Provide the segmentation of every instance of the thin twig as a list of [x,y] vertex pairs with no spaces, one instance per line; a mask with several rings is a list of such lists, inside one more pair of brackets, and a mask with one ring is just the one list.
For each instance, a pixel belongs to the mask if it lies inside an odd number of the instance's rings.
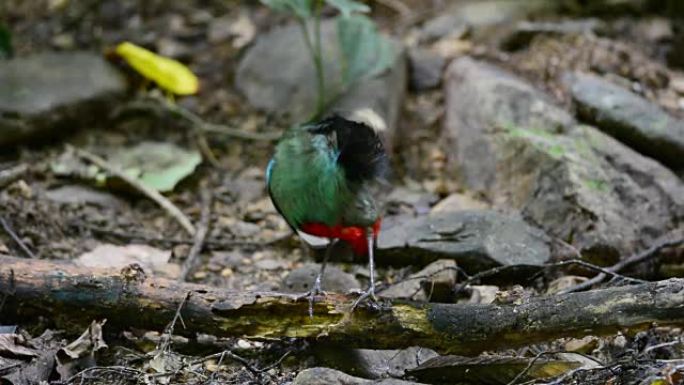
[[[179,239],[135,233],[129,233],[83,223],[72,222],[69,225],[75,228],[85,229],[101,235],[115,237],[127,241],[138,240],[150,243],[155,243],[167,245],[191,245],[195,242],[190,239]],[[204,241],[205,246],[216,249],[223,249],[235,247],[246,247],[269,246],[277,244],[291,237],[291,232],[265,242],[245,241],[236,240],[232,241],[226,240],[208,239]]]
[[2,375],[22,365],[21,363],[14,363],[16,364],[11,364],[11,365],[0,368],[0,375]]
[[231,128],[220,124],[208,123],[196,114],[182,107],[164,100],[162,100],[163,105],[166,109],[191,123],[199,130],[209,133],[219,134],[245,140],[264,141],[274,141],[279,139],[281,135],[280,133],[255,133]]
[[203,357],[203,358],[194,361],[189,365],[195,365],[200,364],[213,359],[223,357],[227,357],[239,363],[245,367],[252,375],[257,376],[261,374],[260,370],[255,368],[244,358],[234,353],[230,350],[224,350],[224,351]]
[[457,286],[455,287],[453,291],[455,295],[459,294],[460,292],[464,290],[466,286],[474,282],[479,282],[481,279],[498,274],[509,269],[516,268],[516,265],[506,265],[504,266],[500,266],[479,272],[467,278]]
[[185,328],[185,324],[180,313],[187,302],[192,292],[188,291],[185,295],[180,303],[172,320],[166,328],[164,333],[160,339],[159,343],[156,350],[159,352],[165,352],[170,345],[171,339],[176,323],[180,321],[183,328]]
[[225,351],[223,351],[217,363],[216,367],[216,371],[213,372],[210,377],[210,381],[213,382],[216,378],[225,357]]
[[0,217],[0,224],[3,229],[18,246],[27,257],[31,259],[36,259],[36,256],[21,239],[14,231],[8,222],[3,218],[5,217]]
[[[609,274],[607,273],[616,273],[621,271],[626,268],[642,262],[653,257],[659,253],[663,248],[674,247],[684,244],[684,238],[680,236],[674,237],[671,232],[658,240],[649,248],[620,261],[612,266],[606,268],[607,272],[603,272],[584,282],[564,290],[559,293],[562,294],[580,291],[587,289],[603,281]],[[673,232],[678,235],[679,231]]]
[[287,351],[284,355],[280,357],[277,361],[272,364],[260,369],[258,369],[262,372],[266,372],[277,367],[281,365],[285,358],[287,358],[291,353],[291,351]]
[[90,372],[105,371],[115,372],[120,374],[125,373],[139,377],[144,376],[144,372],[139,370],[123,366],[119,366],[103,367],[96,366],[94,367],[87,368],[73,375],[73,376],[66,380],[66,383],[69,384],[75,380],[80,377],[81,378]]
[[3,296],[1,301],[0,302],[0,315],[8,297],[15,294],[15,281],[14,270],[10,268],[9,282],[10,288],[7,292],[3,292]]
[[518,381],[524,377],[531,369],[534,365],[541,357],[545,355],[562,353],[562,351],[542,351],[535,356],[522,371],[517,374],[512,380],[507,383],[507,385],[514,385],[518,384]]
[[643,283],[647,282],[647,281],[622,275],[613,271],[610,271],[609,268],[604,268],[590,263],[583,260],[571,259],[573,260],[566,260],[557,262],[545,267],[559,267],[567,265],[577,265],[593,270],[611,277],[621,279],[631,283]]
[[122,171],[117,167],[109,163],[104,159],[88,151],[69,145],[66,146],[80,157],[92,163],[121,179],[134,188],[142,193],[149,198],[154,201],[181,225],[190,235],[194,235],[196,231],[189,219],[169,200],[157,191],[146,186]]
[[20,178],[28,171],[28,166],[24,164],[22,164],[6,169],[0,171],[0,189],[6,186]]
[[[579,259],[571,259],[547,264],[540,266],[541,271],[531,276],[528,280],[533,280],[542,272],[547,269],[570,265],[578,265],[601,273],[633,283],[644,283],[646,281],[621,275],[616,272],[608,270],[611,268],[604,268]],[[474,282],[479,282],[481,279],[496,275],[510,269],[515,269],[519,267],[518,265],[506,265],[504,266],[500,266],[479,272],[467,278],[457,286],[453,290],[455,294],[459,294],[466,286]]]
[[197,130],[196,135],[196,142],[198,148],[202,154],[212,166],[218,168],[221,166],[220,163],[213,152],[207,140],[204,132],[200,130]]
[[205,183],[200,184],[201,198],[201,213],[200,218],[194,238],[194,242],[184,263],[180,274],[178,280],[182,282],[186,280],[188,275],[195,267],[199,255],[203,248],[206,237],[208,233],[210,224],[212,200],[213,196],[210,190]]
[[666,347],[675,346],[675,345],[682,344],[682,340],[680,339],[676,339],[678,340],[666,342],[646,347],[642,353],[642,355],[644,355],[654,350]]

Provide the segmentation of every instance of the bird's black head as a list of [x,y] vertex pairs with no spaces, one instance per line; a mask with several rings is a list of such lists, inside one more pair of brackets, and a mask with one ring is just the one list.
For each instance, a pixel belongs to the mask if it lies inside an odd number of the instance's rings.
[[333,115],[311,126],[309,130],[313,133],[326,135],[330,138],[331,146],[338,151],[338,164],[344,169],[346,177],[350,182],[359,183],[381,179],[386,179],[389,172],[389,160],[377,129],[364,122],[347,119],[339,115]]

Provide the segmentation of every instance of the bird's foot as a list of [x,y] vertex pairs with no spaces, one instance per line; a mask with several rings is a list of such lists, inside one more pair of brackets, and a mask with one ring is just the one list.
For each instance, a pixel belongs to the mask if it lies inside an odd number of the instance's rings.
[[363,302],[367,302],[373,309],[380,309],[382,306],[375,293],[375,287],[371,286],[365,291],[361,292],[359,296],[353,303],[351,307],[351,313]]
[[295,297],[297,301],[307,297],[309,304],[309,315],[310,319],[313,319],[313,308],[315,301],[315,297],[319,295],[326,295],[327,293],[322,290],[321,287],[320,280],[317,279],[314,284],[314,286],[310,291],[301,294]]

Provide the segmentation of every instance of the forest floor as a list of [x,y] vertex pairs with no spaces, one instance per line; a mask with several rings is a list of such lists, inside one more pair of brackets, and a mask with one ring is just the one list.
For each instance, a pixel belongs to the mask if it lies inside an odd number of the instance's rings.
[[[87,160],[75,154],[66,144],[110,159],[117,150],[148,142],[172,144],[201,154],[204,161],[164,195],[195,225],[209,232],[186,281],[234,291],[306,291],[317,268],[272,205],[264,186],[265,170],[278,134],[291,123],[288,117],[253,107],[235,83],[240,61],[260,37],[288,20],[253,1],[47,1],[28,0],[3,11],[13,36],[16,57],[29,57],[46,51],[90,51],[102,56],[120,41],[131,41],[188,64],[202,81],[199,94],[174,100],[178,107],[233,133],[198,132],[195,124],[156,103],[140,103],[160,98],[155,88],[132,80],[126,96],[111,103],[107,113],[51,132],[38,132],[26,142],[0,151],[0,255],[66,261],[93,267],[121,267],[137,262],[151,275],[177,280],[196,240],[172,215],[116,178],[94,179]],[[684,117],[684,75],[676,45],[684,39],[675,22],[657,11],[614,8],[594,16],[580,6],[552,12],[504,11],[497,18],[485,7],[461,25],[454,22],[428,32],[430,22],[457,9],[447,1],[387,0],[370,2],[379,29],[401,42],[408,50],[407,84],[392,142],[393,190],[388,199],[388,228],[402,227],[403,220],[459,210],[493,210],[500,213],[522,212],[525,221],[549,233],[548,260],[559,261],[578,251],[597,250],[580,236],[566,234],[514,201],[519,191],[512,188],[505,197],[463,183],[456,177],[455,146],[444,132],[451,125],[447,97],[451,81],[445,78],[450,61],[467,56],[510,73],[546,95],[562,110],[575,112],[573,97],[561,78],[568,70],[595,73],[629,89],[676,120]],[[193,339],[166,336],[164,330],[133,330],[109,333],[107,323],[89,329],[88,337],[106,341],[107,350],[96,343],[58,366],[45,380],[55,384],[187,383],[191,384],[312,383],[295,377],[305,369],[323,366],[349,371],[362,377],[428,381],[403,373],[430,358],[412,349],[400,363],[393,358],[401,352],[361,354],[336,367],[337,356],[312,342],[229,339],[200,335]],[[627,331],[606,337],[569,338],[502,352],[487,352],[482,357],[511,356],[527,358],[519,373],[543,354],[572,351],[600,364],[602,371],[580,379],[562,372],[552,379],[516,377],[483,358],[484,370],[503,370],[499,380],[483,379],[462,383],[647,384],[681,384],[684,380],[684,349],[679,328],[654,327],[644,331]],[[536,275],[476,284],[446,298],[445,302],[488,303],[509,296],[522,298],[561,291],[585,280],[593,271],[556,267]],[[34,353],[20,354],[21,348],[56,351],[79,336],[56,328],[51,319],[27,319],[14,322],[23,341],[0,338],[0,383],[29,384],[11,376],[14,369],[27,365]],[[682,202],[677,202],[683,168],[657,166],[676,187],[653,205],[663,205],[672,218],[635,232],[652,238],[617,245],[614,253],[587,252],[587,263],[609,266],[646,247],[681,223]],[[673,247],[626,273],[650,280],[682,276],[684,249]],[[328,290],[364,288],[370,275],[366,264],[336,262]],[[383,287],[391,289],[426,266],[417,264],[389,265],[381,261],[377,277]],[[450,278],[452,286],[484,269],[463,263],[465,270]],[[520,21],[547,21],[522,33]],[[338,376],[331,383],[366,383]],[[428,300],[408,293],[404,287],[396,296]],[[616,187],[619,197],[646,196],[624,191]],[[570,250],[552,241],[561,237]],[[0,334],[4,317],[0,300]],[[650,203],[634,200],[634,207]],[[608,175],[609,184],[620,178]],[[83,78],[85,88],[92,80]]]

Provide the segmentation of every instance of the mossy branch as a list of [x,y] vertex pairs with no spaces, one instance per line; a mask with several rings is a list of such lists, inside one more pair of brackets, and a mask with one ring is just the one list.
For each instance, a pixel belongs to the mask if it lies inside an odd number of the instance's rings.
[[107,318],[107,328],[119,330],[137,328],[162,330],[173,318],[180,302],[190,293],[182,312],[185,328],[177,328],[176,333],[192,336],[203,333],[226,337],[269,338],[297,338],[340,343],[348,346],[370,348],[399,348],[417,345],[432,348],[442,353],[475,354],[483,351],[521,346],[562,337],[609,334],[623,329],[648,327],[653,324],[666,325],[684,325],[684,280],[678,279],[579,293],[533,298],[518,304],[431,304],[395,301],[382,310],[360,307],[350,314],[349,307],[354,298],[342,295],[328,295],[317,299],[313,319],[308,319],[308,300],[281,293],[237,292],[146,276],[138,267],[128,267],[120,271],[87,269],[67,263],[0,256],[0,303],[5,303],[0,311],[0,322],[25,322],[40,317],[54,320],[56,326],[77,332],[93,320]]

